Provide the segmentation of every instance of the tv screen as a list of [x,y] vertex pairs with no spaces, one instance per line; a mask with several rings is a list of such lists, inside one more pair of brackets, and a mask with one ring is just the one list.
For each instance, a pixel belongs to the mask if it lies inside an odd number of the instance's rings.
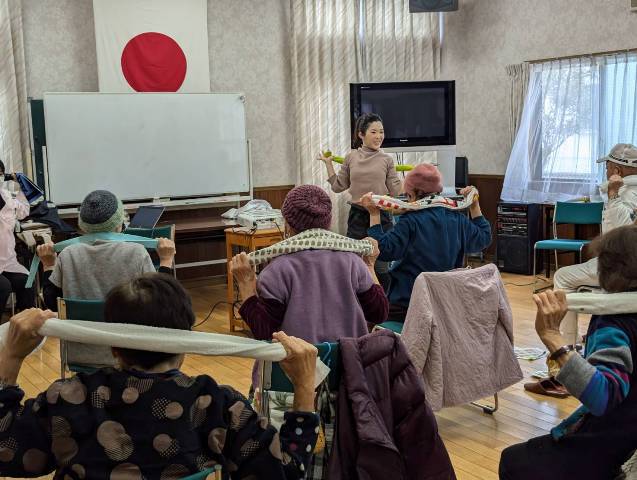
[[427,82],[364,83],[358,84],[350,84],[350,101],[351,129],[353,133],[356,120],[362,113],[376,113],[382,118],[385,132],[384,148],[391,148],[448,145],[455,145],[455,81],[432,81]]

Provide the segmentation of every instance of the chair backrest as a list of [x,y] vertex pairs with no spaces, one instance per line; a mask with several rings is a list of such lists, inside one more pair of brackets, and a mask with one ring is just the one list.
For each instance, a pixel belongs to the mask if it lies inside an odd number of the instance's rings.
[[216,475],[215,478],[222,478],[221,477],[221,469],[215,470],[215,468],[210,468],[200,472],[190,475],[186,477],[182,477],[181,480],[201,480],[205,479],[210,475],[214,474],[217,470],[219,473],[218,477]]
[[602,215],[604,203],[600,202],[557,202],[555,207],[554,220],[554,224],[570,224],[587,225],[596,224],[598,225],[602,223]]
[[[82,320],[100,322],[104,322],[104,301],[100,300],[86,300],[58,298],[58,318],[66,320]],[[61,367],[61,378],[65,379],[67,367],[73,372],[77,372],[92,373],[102,365],[79,365],[74,362],[73,354],[69,350],[69,342],[64,341],[60,341]],[[96,349],[104,349],[104,347],[96,347]]]
[[[318,350],[318,357],[331,369],[328,378],[328,386],[330,391],[337,391],[340,382],[341,366],[340,349],[338,343],[330,343],[326,342],[324,343],[315,345]],[[293,387],[289,379],[282,369],[278,362],[264,362],[263,369],[263,378],[264,382],[263,389],[278,392],[294,392]]]
[[80,300],[76,299],[58,298],[58,314],[61,319],[72,319],[102,322],[104,321],[104,300]]
[[168,225],[157,226],[153,228],[140,228],[130,227],[126,229],[123,233],[145,237],[150,238],[168,238],[174,241],[174,232],[175,224],[170,224]]

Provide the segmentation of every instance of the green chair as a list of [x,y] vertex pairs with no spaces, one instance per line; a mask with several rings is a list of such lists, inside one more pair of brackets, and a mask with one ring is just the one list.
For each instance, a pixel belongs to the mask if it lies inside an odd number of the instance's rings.
[[556,202],[553,220],[553,230],[554,238],[536,242],[534,246],[533,268],[534,282],[534,292],[538,291],[536,287],[537,281],[536,269],[537,255],[537,250],[553,250],[555,255],[555,270],[559,269],[558,260],[558,251],[563,252],[575,252],[579,254],[579,262],[582,263],[582,251],[585,245],[591,242],[589,240],[567,239],[558,238],[557,233],[557,226],[561,224],[588,225],[599,225],[601,229],[603,206],[603,202]]
[[[98,300],[82,300],[58,298],[58,318],[71,321],[77,319],[89,321],[104,322],[104,301]],[[61,378],[65,379],[67,370],[74,373],[92,373],[100,367],[95,366],[76,364],[70,364],[68,361],[68,342],[64,341],[60,341],[61,369]]]
[[[145,228],[129,227],[122,233],[156,239],[157,238],[166,238],[171,239],[174,243],[175,239],[175,224],[170,224],[168,225],[163,225],[152,228]],[[154,265],[157,271],[159,268],[159,263],[155,262],[154,261]],[[176,272],[173,264],[173,271],[176,278]]]
[[[293,386],[278,362],[274,362],[264,361],[261,366],[262,392],[262,397],[260,413],[269,419],[269,391],[292,393],[294,392]],[[341,371],[341,366],[340,349],[338,343],[332,343],[327,342],[315,345],[318,350],[318,356],[330,369],[327,381],[329,391],[334,392],[338,390],[340,381]]]
[[174,241],[174,234],[175,224],[170,224],[168,225],[163,225],[152,228],[143,228],[129,227],[122,233],[156,239],[157,238],[168,238]]
[[[216,464],[215,468],[210,468],[194,474],[182,478],[181,480],[205,480],[210,475],[216,474],[214,477],[216,479],[221,479],[221,466]],[[217,475],[215,472],[219,472]]]
[[387,321],[376,325],[373,329],[375,331],[379,329],[388,329],[395,333],[399,335],[402,334],[403,326],[404,328],[404,323],[395,321]]

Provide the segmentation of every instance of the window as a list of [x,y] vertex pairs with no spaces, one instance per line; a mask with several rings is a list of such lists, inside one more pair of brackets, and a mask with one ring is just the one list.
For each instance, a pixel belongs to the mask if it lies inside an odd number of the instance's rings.
[[586,59],[582,61],[554,62],[541,66],[538,73],[541,89],[541,106],[539,110],[541,117],[541,148],[536,153],[542,157],[538,163],[541,167],[538,172],[542,179],[560,179],[564,181],[576,181],[589,177],[597,170],[595,149],[597,121],[592,112],[599,110],[595,105],[599,96],[597,92],[599,84],[599,67]]
[[615,55],[592,56],[558,60],[531,65],[528,90],[519,127],[508,164],[502,196],[506,200],[533,202],[546,202],[565,201],[586,196],[599,199],[599,184],[604,181],[604,165],[596,163],[617,143],[637,143],[637,53],[623,53]]
[[603,170],[595,161],[606,153],[617,143],[633,143],[637,137],[637,56],[623,54],[616,57],[585,58],[549,63],[538,67],[542,91],[541,126],[541,168],[538,172],[543,179],[551,178],[566,181],[576,181],[594,176],[602,180]]

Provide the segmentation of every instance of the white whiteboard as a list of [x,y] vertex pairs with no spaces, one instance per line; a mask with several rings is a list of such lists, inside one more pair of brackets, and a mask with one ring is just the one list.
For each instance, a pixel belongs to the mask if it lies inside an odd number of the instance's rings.
[[47,198],[60,205],[79,204],[90,191],[101,189],[111,190],[123,201],[160,197],[190,197],[250,191],[250,171],[246,130],[244,97],[240,94],[111,93],[45,93],[44,105],[47,147]]

